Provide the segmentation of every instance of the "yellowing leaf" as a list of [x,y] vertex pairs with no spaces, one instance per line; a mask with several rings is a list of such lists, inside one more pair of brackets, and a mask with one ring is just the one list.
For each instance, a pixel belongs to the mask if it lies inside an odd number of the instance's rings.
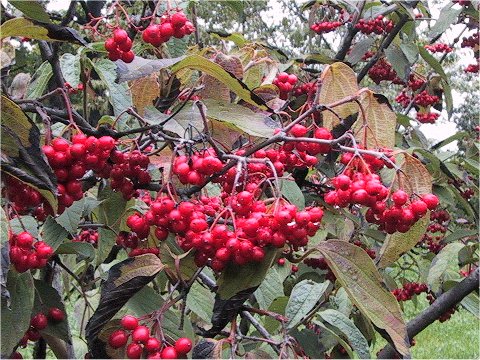
[[[359,91],[356,76],[352,69],[345,64],[340,62],[336,62],[326,67],[326,68],[322,73],[320,79],[322,83],[319,100],[320,104],[326,105],[357,93]],[[334,111],[342,118],[346,117],[358,111],[358,104],[351,102],[353,103],[347,103],[334,108]],[[337,124],[339,123],[339,120],[335,115],[328,111],[323,111],[323,121],[326,128],[331,129]]]
[[396,115],[392,110],[386,98],[381,95],[376,94],[370,90],[363,92],[359,100],[365,114],[359,109],[358,118],[354,125],[353,129],[355,133],[355,137],[368,148],[375,148],[382,147],[393,148],[395,144],[395,135]]
[[203,57],[196,55],[190,55],[171,67],[172,72],[175,73],[185,68],[199,70],[215,78],[224,84],[239,97],[248,103],[257,107],[263,110],[269,110],[268,106],[242,82],[233,75],[225,70],[219,65]]
[[143,116],[144,114],[145,107],[152,105],[154,100],[159,96],[159,84],[157,80],[157,76],[153,74],[149,76],[144,78],[134,80],[130,82],[130,92],[131,90],[133,104],[137,110],[139,114]]
[[51,40],[48,34],[48,30],[41,26],[36,25],[28,19],[22,18],[15,18],[7,21],[0,26],[0,37],[2,38],[14,36],[25,37],[41,40]]
[[403,356],[408,356],[409,352],[409,347],[406,340],[407,338],[406,326],[398,303],[394,296],[388,291],[383,283],[382,279],[373,262],[366,252],[361,248],[347,242],[338,240],[329,240],[320,244],[317,248],[325,258],[329,266],[334,273],[338,280],[345,289],[353,303],[358,307],[360,311],[374,323],[378,327],[385,330],[391,338],[397,349]]
[[393,234],[388,234],[380,250],[377,265],[380,268],[384,268],[390,265],[400,258],[400,256],[409,251],[416,245],[426,231],[428,225],[430,221],[429,211],[425,216],[418,221],[405,233],[401,233],[397,232]]
[[398,172],[394,181],[394,187],[403,189],[405,191],[410,194],[418,194],[418,195],[430,193],[432,192],[432,185],[433,179],[427,169],[420,160],[405,152],[402,152],[403,160],[400,167],[401,171]]

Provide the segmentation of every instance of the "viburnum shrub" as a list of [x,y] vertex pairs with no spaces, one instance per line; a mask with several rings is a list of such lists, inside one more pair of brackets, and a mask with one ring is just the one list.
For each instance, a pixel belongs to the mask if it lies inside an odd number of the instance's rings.
[[[370,358],[373,343],[383,336],[388,344],[378,352],[378,358],[410,358],[415,335],[431,323],[459,316],[469,324],[478,285],[478,166],[480,128],[473,120],[477,101],[471,72],[478,72],[478,3],[458,0],[432,12],[422,2],[309,2],[302,4],[280,0],[284,10],[270,9],[262,2],[235,4],[224,2],[72,2],[66,11],[52,11],[36,3],[2,2],[1,182],[2,358],[126,358],[131,359],[242,358]],[[267,16],[277,16],[279,21],[265,22]],[[455,122],[458,132],[449,132]]]

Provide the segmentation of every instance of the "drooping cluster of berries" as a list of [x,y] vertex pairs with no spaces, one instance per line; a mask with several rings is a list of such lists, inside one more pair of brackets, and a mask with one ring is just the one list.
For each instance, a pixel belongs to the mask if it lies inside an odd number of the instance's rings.
[[99,236],[98,231],[95,229],[89,229],[87,230],[83,230],[72,239],[73,242],[84,242],[92,244],[95,247],[97,247]]
[[18,272],[24,272],[30,269],[36,269],[43,268],[47,263],[49,259],[53,254],[53,249],[43,241],[35,241],[34,237],[28,232],[24,231],[18,234],[10,234],[9,239],[9,243],[10,247],[9,252],[10,261]]
[[463,48],[467,47],[474,48],[479,45],[479,33],[477,30],[474,34],[468,37],[463,37],[461,44],[462,49]]
[[408,80],[407,86],[413,91],[415,91],[419,89],[426,83],[425,79],[424,79],[419,76],[412,73],[409,77],[409,82]]
[[437,211],[432,211],[430,215],[430,219],[431,221],[427,228],[427,232],[423,235],[421,240],[419,241],[419,245],[428,249],[431,253],[437,254],[445,245],[441,243],[441,242],[445,235],[450,217],[449,213],[445,210],[439,210]]
[[392,294],[396,297],[397,301],[405,301],[410,300],[412,299],[414,295],[418,295],[422,293],[422,292],[426,292],[428,291],[428,287],[427,285],[423,283],[411,282],[406,282],[408,283],[404,283],[402,288],[393,289]]
[[469,188],[462,191],[461,190],[461,195],[465,200],[469,200],[470,199],[474,196],[475,192],[472,188]]
[[[33,211],[33,215],[40,221],[44,221],[49,213],[52,213],[52,209],[38,191],[34,189],[17,179],[8,175],[3,176],[4,185],[2,188],[2,196],[8,199],[12,206],[15,214],[23,215]],[[48,211],[44,210],[48,208]]]
[[[28,341],[32,341],[34,342],[38,341],[41,337],[40,331],[45,329],[49,323],[58,323],[64,321],[65,317],[65,313],[61,309],[54,307],[48,309],[48,311],[46,315],[42,312],[37,313],[31,318],[30,322],[30,326],[22,338],[19,342],[18,347],[24,348],[28,345]],[[20,353],[16,352],[15,357],[9,357],[19,359],[23,358]]]
[[219,171],[223,168],[223,163],[216,155],[215,151],[211,148],[209,148],[202,152],[195,152],[189,157],[185,155],[176,157],[172,169],[174,174],[176,174],[182,184],[200,185],[204,183],[207,177]]
[[439,113],[431,112],[423,113],[421,112],[417,112],[416,116],[416,120],[420,122],[421,123],[428,123],[432,124],[436,122],[440,115]]
[[126,63],[131,63],[135,57],[135,55],[132,49],[133,42],[132,41],[125,30],[120,28],[116,28],[113,32],[112,36],[105,41],[104,46],[108,53],[108,57],[111,61],[115,61],[120,59]]
[[366,20],[361,18],[358,23],[354,27],[364,34],[368,35],[374,33],[378,35],[385,33],[389,33],[393,29],[394,25],[393,21],[386,18],[382,15],[378,15],[375,19]]
[[[447,310],[437,319],[442,323],[450,319],[451,317],[456,311],[455,307],[453,307]],[[427,296],[427,300],[428,300],[430,305],[432,305],[435,301],[436,300],[433,294],[429,293]]]
[[91,136],[88,137],[83,134],[77,134],[72,137],[72,145],[65,139],[60,137],[53,139],[50,145],[45,145],[42,149],[50,165],[54,170],[58,184],[59,213],[63,212],[65,208],[71,206],[74,201],[79,200],[83,197],[82,184],[79,179],[83,177],[87,170],[92,170],[102,177],[108,178],[111,167],[107,162],[111,151],[115,145],[115,140],[109,136],[105,136],[98,138]]
[[139,324],[139,319],[131,315],[126,315],[121,320],[122,329],[119,329],[112,332],[108,340],[108,345],[115,349],[124,348],[131,337],[130,343],[126,346],[125,353],[128,359],[138,359],[142,358],[151,359],[176,359],[185,357],[192,350],[192,341],[187,338],[180,338],[171,346],[151,335],[151,331],[147,326]]
[[391,81],[395,84],[401,84],[404,82],[399,78],[398,78],[397,74],[390,63],[384,58],[380,58],[368,71],[368,75],[376,84],[380,84],[381,81]]
[[315,23],[310,26],[311,30],[318,34],[327,33],[334,31],[336,29],[342,25],[343,25],[343,23],[339,21],[322,21],[324,22]]
[[464,71],[468,73],[478,73],[480,69],[480,66],[478,62],[475,64],[470,64],[466,67]]
[[308,82],[294,88],[293,90],[293,94],[296,96],[300,96],[304,94],[310,95],[309,96],[314,94],[316,90],[316,83],[314,82]]
[[333,272],[328,265],[324,257],[320,257],[318,258],[307,258],[303,260],[304,264],[314,269],[326,270],[325,279],[334,282],[336,281],[336,277]]
[[375,259],[376,257],[376,252],[374,249],[370,248],[368,248],[368,246],[359,240],[354,240],[353,243],[356,246],[360,247],[365,250],[365,251],[369,256],[370,258]]
[[174,14],[170,15],[170,11],[166,11],[161,18],[160,24],[151,24],[142,32],[142,39],[147,43],[151,44],[156,47],[160,46],[163,43],[167,42],[172,36],[179,39],[191,34],[195,31],[195,28],[185,15],[182,10],[177,10]]
[[279,98],[284,100],[288,98],[288,94],[292,91],[298,80],[297,76],[293,74],[289,74],[285,72],[280,72],[277,76],[273,81],[272,83],[277,86],[280,92]]
[[438,96],[429,94],[427,90],[425,90],[415,95],[414,99],[414,103],[417,105],[425,107],[435,104],[440,100]]
[[110,185],[113,190],[121,192],[124,198],[128,200],[136,194],[135,186],[148,184],[151,180],[151,177],[147,169],[150,162],[149,157],[138,150],[135,150],[128,153],[124,153],[118,150],[111,151],[110,159],[113,163],[110,173],[111,180]]
[[408,95],[405,91],[402,91],[395,99],[396,103],[397,102],[404,108],[408,107],[412,99],[412,97]]
[[444,43],[434,43],[436,44],[429,45],[425,45],[425,49],[426,49],[434,53],[449,53],[454,50],[448,45]]

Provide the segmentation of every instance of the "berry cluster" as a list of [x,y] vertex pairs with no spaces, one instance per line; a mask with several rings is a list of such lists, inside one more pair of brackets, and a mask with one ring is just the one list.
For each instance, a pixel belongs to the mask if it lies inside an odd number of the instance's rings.
[[325,21],[323,22],[315,23],[310,26],[311,30],[318,34],[327,33],[334,31],[336,29],[342,25],[343,25],[343,23],[339,21]]
[[113,164],[110,174],[111,180],[110,184],[112,189],[115,191],[120,191],[125,199],[130,199],[136,194],[135,187],[137,185],[143,185],[147,184],[151,181],[151,177],[147,170],[148,166],[150,162],[148,156],[137,150],[135,150],[129,153],[123,153],[120,151],[116,150],[111,153],[110,158]]
[[[54,307],[48,309],[47,315],[41,312],[38,313],[33,316],[30,321],[30,326],[22,338],[19,342],[18,346],[23,348],[27,347],[28,341],[38,341],[41,337],[40,331],[45,329],[49,323],[58,323],[64,321],[65,317],[65,313],[61,309]],[[13,358],[22,358],[21,354],[17,353],[15,354],[18,357],[10,357]]]
[[195,31],[195,28],[180,9],[171,16],[167,10],[162,17],[160,24],[151,24],[143,31],[142,36],[144,41],[156,47],[160,46],[163,43],[167,42],[172,36],[179,39],[191,34]]
[[[450,319],[451,317],[456,311],[455,307],[453,307],[449,309],[438,318],[438,320],[442,323]],[[428,300],[430,305],[434,303],[436,299],[435,298],[432,294],[428,294],[427,296],[427,300]]]
[[59,213],[63,212],[65,208],[71,206],[75,200],[80,200],[83,196],[82,185],[79,179],[83,177],[87,170],[92,170],[98,173],[102,177],[108,177],[111,167],[107,162],[111,151],[115,145],[115,140],[109,136],[103,136],[98,139],[92,136],[88,137],[83,134],[77,134],[72,137],[72,144],[60,137],[53,139],[50,145],[46,145],[42,148],[45,155],[57,178],[58,185],[59,203]]
[[467,47],[474,48],[479,45],[479,32],[477,31],[471,36],[467,37],[463,37],[461,44],[462,49],[463,48]]
[[329,267],[324,257],[319,257],[321,258],[307,258],[302,261],[308,266],[314,269],[326,270],[327,272],[325,275],[325,279],[334,282],[336,281],[336,277],[332,271]]
[[373,51],[368,50],[368,52],[367,50],[363,56],[362,55],[362,60],[365,61],[371,58],[375,55],[375,52]]
[[440,100],[438,96],[432,95],[428,93],[429,92],[425,90],[420,93],[416,94],[414,98],[414,103],[417,105],[425,107],[432,105],[436,103]]
[[126,31],[120,28],[118,28],[113,31],[112,37],[107,39],[104,44],[105,48],[108,53],[108,57],[111,61],[115,61],[120,59],[126,63],[131,63],[135,57],[135,53],[131,50],[133,43]]
[[473,73],[478,73],[480,68],[480,66],[477,62],[477,64],[471,64],[466,67],[464,71],[468,73],[468,72]]
[[39,192],[13,177],[7,175],[3,175],[4,186],[2,186],[2,195],[10,201],[13,207],[14,213],[21,214],[28,214],[33,208],[33,212],[39,221],[44,221],[47,215],[42,204],[44,200]]
[[472,198],[474,196],[475,192],[472,188],[468,188],[468,189],[461,191],[461,195],[464,199],[468,200]]
[[428,123],[433,124],[438,119],[440,115],[439,113],[429,112],[425,113],[417,112],[416,117],[417,121],[418,121],[421,123]]
[[416,76],[412,73],[409,77],[409,82],[408,80],[407,86],[414,91],[415,91],[421,88],[426,82],[424,79],[418,76]]
[[293,89],[298,80],[297,76],[293,74],[288,74],[284,72],[280,72],[277,76],[273,81],[272,83],[277,86],[280,91],[280,95],[279,97],[284,100],[288,98],[288,95]]
[[373,249],[367,247],[367,245],[358,240],[354,240],[353,243],[353,244],[364,249],[369,256],[370,258],[375,259],[376,257],[376,251]]
[[428,288],[426,284],[413,282],[406,282],[408,283],[404,283],[402,288],[393,289],[392,294],[396,297],[397,301],[405,301],[410,300],[412,299],[414,295],[418,295],[422,293],[423,292],[427,292]]
[[71,240],[74,242],[84,242],[92,244],[95,248],[97,247],[99,236],[98,231],[94,229],[91,229],[87,230],[83,230]]
[[34,237],[28,232],[25,231],[18,234],[10,234],[9,240],[10,248],[9,253],[10,261],[18,272],[24,272],[30,269],[38,269],[43,267],[47,264],[48,260],[53,254],[53,249],[43,241],[38,241],[34,242]]
[[368,35],[374,33],[378,35],[385,33],[389,33],[393,29],[394,25],[393,21],[386,19],[383,15],[379,15],[374,19],[369,20],[361,19],[354,27],[364,34]]
[[185,184],[200,185],[204,183],[207,177],[219,171],[223,168],[223,163],[215,154],[214,149],[208,149],[203,152],[196,152],[190,157],[183,155],[176,158],[173,165],[173,173],[177,175],[181,183]]
[[434,53],[440,52],[441,53],[449,53],[454,50],[448,45],[444,43],[438,43],[430,45],[425,45],[425,49],[426,49]]
[[70,83],[65,81],[64,86],[67,90],[69,94],[75,94],[79,91],[83,91],[84,90],[84,86],[83,83],[79,83],[76,88],[72,87]]
[[402,91],[395,99],[395,101],[399,103],[403,108],[406,108],[410,103],[412,99],[405,91]]
[[431,221],[427,228],[427,232],[430,233],[425,233],[419,243],[422,246],[427,248],[431,252],[435,254],[439,252],[445,245],[440,242],[444,237],[447,230],[447,226],[450,219],[449,213],[445,210],[439,210],[437,211],[432,211],[430,215],[430,219]]
[[118,329],[111,333],[108,340],[108,345],[115,349],[123,348],[127,343],[131,336],[131,341],[126,348],[126,356],[130,359],[140,359],[143,355],[148,359],[175,359],[184,357],[192,350],[192,341],[187,338],[179,338],[173,346],[163,343],[155,337],[150,336],[150,329],[146,326],[139,324],[139,320],[135,317],[130,315],[126,315],[121,320],[121,325],[123,329]]
[[397,74],[390,63],[384,58],[381,58],[369,69],[368,74],[371,79],[377,84],[380,84],[381,81],[391,81],[395,84],[401,84],[404,82],[398,78]]
[[316,90],[316,83],[314,82],[308,82],[296,87],[296,88],[293,89],[293,94],[296,96],[300,96],[304,94],[310,95],[309,96],[314,94]]

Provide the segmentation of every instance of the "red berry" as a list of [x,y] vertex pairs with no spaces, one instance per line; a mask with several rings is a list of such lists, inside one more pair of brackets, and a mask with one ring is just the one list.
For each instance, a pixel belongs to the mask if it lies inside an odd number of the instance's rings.
[[138,320],[135,316],[129,315],[125,315],[121,320],[121,324],[124,329],[129,330],[133,330],[137,328],[139,324],[138,321]]
[[164,359],[177,359],[178,357],[177,351],[176,351],[174,347],[170,346],[168,346],[163,349],[161,353],[161,358]]
[[150,336],[150,332],[148,328],[145,326],[138,326],[132,333],[132,340],[136,342],[140,342],[144,343],[148,340]]
[[128,345],[126,350],[126,354],[129,359],[140,359],[143,351],[143,347],[139,344],[135,343],[132,343]]
[[408,195],[405,191],[401,190],[396,190],[392,195],[392,199],[395,204],[395,205],[400,206],[404,205],[408,200]]
[[159,30],[160,34],[163,39],[167,40],[174,35],[174,29],[173,25],[169,22],[165,22],[159,26]]
[[123,52],[121,55],[121,59],[126,63],[131,63],[133,60],[135,56],[135,55],[132,50],[127,52]]
[[295,137],[303,137],[305,136],[307,132],[307,128],[305,126],[298,124],[296,124],[291,128],[290,133]]
[[30,324],[33,327],[38,330],[41,330],[46,328],[48,324],[48,320],[46,316],[42,313],[38,313],[31,319]]
[[48,316],[52,321],[56,322],[60,322],[64,320],[65,318],[65,314],[61,309],[57,308],[50,308],[48,312]]
[[128,36],[127,39],[123,42],[118,45],[119,50],[124,51],[122,52],[127,52],[131,50],[132,46],[132,41]]
[[113,38],[117,45],[127,41],[128,35],[126,31],[122,29],[118,28],[119,29],[115,29],[113,33]]
[[159,350],[161,346],[161,344],[159,340],[155,338],[152,337],[148,339],[145,345],[145,349],[150,352],[153,352]]
[[185,355],[192,350],[192,342],[190,339],[186,338],[179,338],[175,343],[174,347],[179,356]]
[[178,12],[174,14],[173,14],[171,18],[171,22],[174,28],[179,28],[183,26],[184,26],[187,20],[187,19],[184,13],[182,12]]
[[288,80],[287,80],[291,85],[295,85],[297,83],[298,79],[296,75],[292,74],[288,75]]
[[29,233],[24,231],[24,232],[19,233],[16,237],[16,245],[22,248],[31,248],[34,239],[32,235]]
[[280,266],[284,266],[285,262],[286,262],[285,258],[279,258],[277,262],[278,265]]
[[410,206],[411,209],[417,217],[421,217],[421,216],[425,215],[428,209],[427,205],[424,201],[418,200],[413,202],[412,202]]
[[427,206],[429,210],[432,210],[436,208],[439,204],[439,200],[437,196],[433,194],[426,194],[422,196],[422,200]]
[[279,82],[284,83],[288,82],[289,76],[290,75],[284,72],[277,74],[277,78]]
[[52,140],[52,145],[55,151],[60,152],[65,152],[70,146],[70,145],[65,139],[61,138],[56,138]]
[[120,329],[115,331],[109,336],[109,338],[108,342],[111,347],[116,349],[122,347],[127,343],[128,337],[127,333],[123,330]]
[[117,48],[117,44],[113,38],[108,38],[105,42],[105,48],[108,52],[115,51]]

